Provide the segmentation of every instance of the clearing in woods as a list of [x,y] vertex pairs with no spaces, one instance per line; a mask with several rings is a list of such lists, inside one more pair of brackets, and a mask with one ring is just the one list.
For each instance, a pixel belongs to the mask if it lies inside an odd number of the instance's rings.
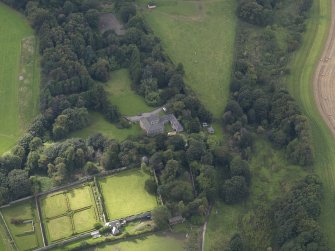
[[143,131],[138,124],[133,124],[130,128],[126,128],[120,129],[114,124],[107,121],[101,113],[97,112],[89,112],[89,116],[90,122],[89,126],[86,127],[80,130],[74,132],[69,135],[69,138],[78,137],[83,138],[87,138],[97,133],[100,133],[107,137],[121,141],[125,140],[128,136],[135,136],[143,134]]
[[129,73],[127,69],[122,69],[120,70],[116,70],[111,73],[111,79],[106,85],[106,89],[109,95],[110,101],[111,99],[112,104],[118,106],[119,109],[122,115],[132,116],[136,115],[140,113],[149,112],[155,109],[149,106],[145,103],[144,98],[138,95],[131,89],[131,85],[132,81],[131,81]]
[[219,118],[224,109],[228,98],[232,67],[236,25],[236,21],[235,10],[238,2],[234,0],[203,0],[199,1],[179,0],[159,0],[155,1],[157,8],[153,10],[149,10],[146,6],[149,1],[143,0],[137,0],[146,20],[155,33],[162,41],[163,46],[173,61],[184,65],[186,84],[192,88],[205,106],[212,112],[215,118]]
[[[333,104],[330,104],[328,99],[334,100],[335,97],[334,88],[329,86],[334,84],[332,74],[334,74],[332,67],[327,67],[334,62],[334,29],[331,23],[331,17],[335,15],[335,0],[315,0],[308,21],[302,46],[293,58],[291,70],[292,74],[288,78],[288,85],[290,92],[299,103],[304,112],[309,118],[312,131],[315,154],[315,168],[317,173],[321,178],[323,182],[324,195],[322,211],[320,222],[322,228],[328,239],[331,248],[335,251],[335,226],[333,220],[335,217],[335,202],[334,198],[335,186],[335,140],[332,134],[333,118]],[[330,39],[326,45],[328,34]],[[321,101],[324,106],[321,110]],[[323,61],[329,57],[328,62]],[[323,73],[322,69],[328,71]],[[325,50],[323,55],[321,53]],[[313,83],[313,76],[315,82]]]
[[145,189],[145,181],[151,177],[141,171],[137,171],[130,170],[112,176],[99,179],[99,182],[104,200],[107,215],[110,220],[117,219],[128,216],[145,212],[151,210],[157,206],[157,204],[155,196],[149,194]]
[[33,35],[33,31],[27,22],[21,14],[1,3],[0,4],[0,30],[1,34],[7,34],[0,36],[0,43],[1,47],[0,54],[0,122],[0,154],[10,149],[16,142],[33,117],[38,113],[39,81],[40,76],[39,69],[38,51],[35,37]]

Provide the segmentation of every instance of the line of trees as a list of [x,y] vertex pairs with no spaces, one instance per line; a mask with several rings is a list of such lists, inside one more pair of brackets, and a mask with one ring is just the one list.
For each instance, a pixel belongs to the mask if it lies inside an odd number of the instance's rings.
[[[252,153],[253,137],[258,134],[265,135],[272,143],[275,148],[285,150],[287,161],[305,167],[312,167],[314,159],[310,127],[307,118],[302,112],[297,103],[290,95],[285,86],[285,80],[290,71],[288,65],[291,53],[299,48],[301,43],[308,11],[312,5],[312,0],[240,0],[237,10],[237,15],[240,19],[237,34],[234,68],[230,87],[231,97],[226,107],[222,118],[223,126],[230,136],[230,144],[233,150],[240,152],[243,159],[248,159]],[[251,228],[264,228],[262,238],[266,238],[273,250],[287,251],[292,250],[329,250],[322,232],[318,223],[318,218],[321,212],[322,185],[318,177],[308,175],[299,181],[278,198],[263,205],[252,208],[248,220]],[[227,251],[237,250],[241,251],[258,250],[259,240],[253,240],[254,236],[241,228],[241,232],[233,236],[228,244]],[[244,195],[248,184],[235,176],[225,181],[231,192],[235,190]],[[247,163],[242,164],[240,159],[230,161],[229,169],[230,173],[238,167],[238,173],[247,174],[244,178],[246,182],[249,173],[241,171],[246,169]],[[253,243],[251,247],[248,242]]]

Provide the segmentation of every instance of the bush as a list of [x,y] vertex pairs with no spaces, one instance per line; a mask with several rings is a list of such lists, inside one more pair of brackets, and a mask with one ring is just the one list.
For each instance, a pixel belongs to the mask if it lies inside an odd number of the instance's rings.
[[11,220],[11,224],[12,224],[16,225],[23,224],[24,220],[22,219],[16,218],[12,218]]
[[157,186],[156,182],[152,179],[149,179],[145,181],[145,187],[146,191],[150,194],[155,195],[157,191]]
[[94,224],[94,229],[98,230],[102,228],[104,226],[99,222],[98,222]]
[[101,234],[105,234],[111,231],[110,227],[106,226],[101,228],[100,227],[99,233]]

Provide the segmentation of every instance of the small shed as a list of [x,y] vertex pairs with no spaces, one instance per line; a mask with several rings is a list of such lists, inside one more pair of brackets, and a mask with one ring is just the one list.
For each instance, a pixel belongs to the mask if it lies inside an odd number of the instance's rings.
[[119,234],[120,232],[120,230],[116,227],[114,226],[112,229],[112,235],[114,235],[114,236]]
[[169,219],[169,225],[174,225],[182,223],[185,221],[185,217],[184,219],[182,216],[176,216]]
[[149,4],[147,5],[148,9],[154,9],[158,6],[155,5]]
[[95,239],[101,237],[100,233],[98,232],[100,231],[93,231],[95,232],[91,232],[92,239],[93,238]]

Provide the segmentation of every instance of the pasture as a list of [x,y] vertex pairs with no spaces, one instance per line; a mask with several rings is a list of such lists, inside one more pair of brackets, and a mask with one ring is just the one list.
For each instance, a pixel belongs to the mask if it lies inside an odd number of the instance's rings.
[[45,226],[47,239],[51,242],[53,242],[68,238],[74,235],[92,230],[95,223],[99,221],[95,201],[90,183],[71,189],[56,192],[40,198],[42,211],[42,216]]
[[120,129],[116,127],[116,125],[111,123],[105,119],[101,113],[95,112],[90,112],[89,114],[90,122],[89,126],[86,127],[80,130],[74,132],[69,135],[69,138],[78,137],[83,138],[87,138],[92,135],[98,133],[100,133],[107,137],[121,141],[125,140],[128,136],[135,136],[143,134],[143,132],[141,128],[140,128],[138,124],[134,124],[129,128]]
[[322,52],[324,48],[328,33],[331,17],[331,0],[320,1],[313,1],[313,6],[310,12],[311,17],[308,21],[304,38],[301,48],[296,53],[293,58],[291,65],[292,73],[287,79],[288,87],[290,92],[299,103],[304,112],[309,118],[311,127],[315,152],[315,165],[316,172],[323,181],[324,196],[320,223],[324,233],[328,238],[329,246],[335,251],[335,226],[332,221],[335,217],[335,202],[334,198],[335,184],[335,142],[330,130],[320,115],[315,102],[312,82],[314,73]]
[[213,114],[215,118],[220,117],[223,111],[228,98],[232,67],[236,25],[235,9],[237,5],[235,0],[192,1],[182,0],[159,0],[155,1],[157,8],[149,11],[146,7],[148,1],[142,0],[137,0],[146,20],[155,33],[161,40],[164,48],[171,59],[176,63],[183,63],[185,71],[185,82],[197,95],[202,102]]
[[[6,35],[0,36],[0,43],[1,47],[0,54],[0,98],[1,102],[0,109],[0,154],[8,150],[13,146],[33,117],[38,113],[39,105],[39,66],[38,53],[36,41],[33,35],[33,31],[27,22],[21,14],[1,3],[0,4],[0,14],[1,32]],[[21,75],[21,81],[19,78]]]
[[147,174],[145,174],[141,171],[135,171],[131,170],[129,171],[125,171],[112,176],[106,177],[99,179],[99,182],[101,189],[102,194],[104,198],[104,202],[108,217],[110,220],[117,219],[136,214],[151,210],[157,206],[156,200],[155,196],[151,195],[144,189],[145,181],[150,178]]
[[[42,236],[41,233],[39,221],[34,201],[32,200],[28,200],[23,202],[18,203],[6,208],[1,209],[1,212],[14,240],[16,245],[20,251],[31,250],[43,246]],[[25,223],[13,224],[12,221],[13,219],[26,220],[33,220],[34,224],[34,230],[31,223]]]
[[144,98],[138,95],[131,89],[131,85],[132,81],[131,81],[129,73],[127,69],[120,69],[122,70],[113,71],[111,74],[111,79],[106,85],[106,89],[109,95],[110,100],[114,105],[118,106],[120,111],[122,115],[133,116],[145,112],[150,112],[155,108],[150,107],[145,103]]

